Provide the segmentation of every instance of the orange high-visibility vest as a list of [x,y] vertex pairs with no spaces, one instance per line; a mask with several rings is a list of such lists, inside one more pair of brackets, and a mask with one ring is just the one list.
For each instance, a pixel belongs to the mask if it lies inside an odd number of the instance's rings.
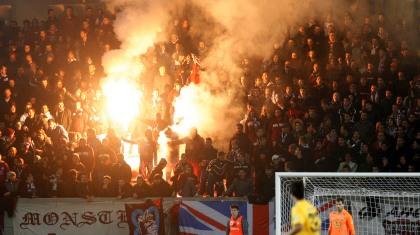
[[237,219],[234,219],[232,215],[229,222],[230,231],[229,235],[241,235],[245,234],[243,232],[242,224],[243,222],[243,218],[240,214]]

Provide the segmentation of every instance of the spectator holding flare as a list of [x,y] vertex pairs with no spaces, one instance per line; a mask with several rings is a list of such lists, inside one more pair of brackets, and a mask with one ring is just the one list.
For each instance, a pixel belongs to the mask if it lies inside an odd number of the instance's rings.
[[140,162],[139,173],[145,178],[149,177],[151,172],[153,168],[153,162],[156,157],[157,159],[157,143],[153,138],[153,134],[152,130],[148,129],[145,132],[145,137],[141,140],[134,140],[136,141],[125,139],[123,138],[122,140],[129,143],[134,144],[138,144],[138,151],[140,158]]
[[335,203],[337,210],[338,211],[332,211],[329,216],[329,224],[328,235],[355,235],[355,229],[354,227],[352,215],[344,209],[344,200],[341,198],[337,198]]

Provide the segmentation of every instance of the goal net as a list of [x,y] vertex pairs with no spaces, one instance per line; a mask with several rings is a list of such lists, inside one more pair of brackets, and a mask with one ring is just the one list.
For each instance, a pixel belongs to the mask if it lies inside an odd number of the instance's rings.
[[276,173],[276,234],[281,235],[286,234],[290,229],[290,217],[291,209],[294,203],[290,193],[292,183],[298,180],[303,180],[305,187],[305,198],[313,203],[318,209],[322,222],[322,234],[328,234],[329,220],[329,213],[335,209],[335,200],[343,197],[346,210],[352,215],[356,232],[356,234],[371,235],[420,235],[420,173]]

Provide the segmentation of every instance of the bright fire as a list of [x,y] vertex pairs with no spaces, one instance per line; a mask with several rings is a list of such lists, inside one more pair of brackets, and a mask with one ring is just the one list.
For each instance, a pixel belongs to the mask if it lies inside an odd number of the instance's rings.
[[131,167],[132,171],[132,172],[136,173],[134,175],[138,174],[139,168],[140,160],[138,152],[138,145],[136,144],[132,144],[125,142],[123,142],[124,153],[124,158],[127,164]]
[[140,111],[140,105],[142,93],[135,82],[130,80],[120,79],[109,79],[102,85],[103,93],[105,96],[105,106],[106,114],[112,124],[127,130],[127,129],[133,121],[139,115]]
[[188,136],[192,128],[199,126],[202,122],[202,115],[200,115],[201,106],[199,101],[198,103],[198,99],[200,96],[199,90],[197,86],[193,84],[189,85],[189,86],[182,88],[179,96],[175,99],[174,104],[174,124],[172,128],[181,138]]
[[[197,127],[203,124],[204,118],[203,113],[199,110],[202,110],[200,99],[200,91],[199,87],[193,84],[189,84],[191,85],[182,88],[180,94],[174,101],[174,111],[173,124],[170,128],[177,133],[180,138],[183,138],[188,136],[192,128]],[[168,143],[170,140],[162,130],[159,135],[158,141],[159,147],[158,152],[158,156],[159,160],[167,157],[169,153],[168,147]]]
[[169,150],[168,145],[169,139],[164,132],[166,131],[162,131],[159,133],[158,142],[159,146],[158,151],[158,161],[162,158],[167,158],[169,154]]

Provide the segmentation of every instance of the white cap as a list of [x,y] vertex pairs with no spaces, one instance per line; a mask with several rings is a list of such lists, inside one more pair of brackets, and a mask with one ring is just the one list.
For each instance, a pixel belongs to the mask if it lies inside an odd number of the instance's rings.
[[272,160],[275,160],[280,158],[280,156],[276,154],[272,156]]

